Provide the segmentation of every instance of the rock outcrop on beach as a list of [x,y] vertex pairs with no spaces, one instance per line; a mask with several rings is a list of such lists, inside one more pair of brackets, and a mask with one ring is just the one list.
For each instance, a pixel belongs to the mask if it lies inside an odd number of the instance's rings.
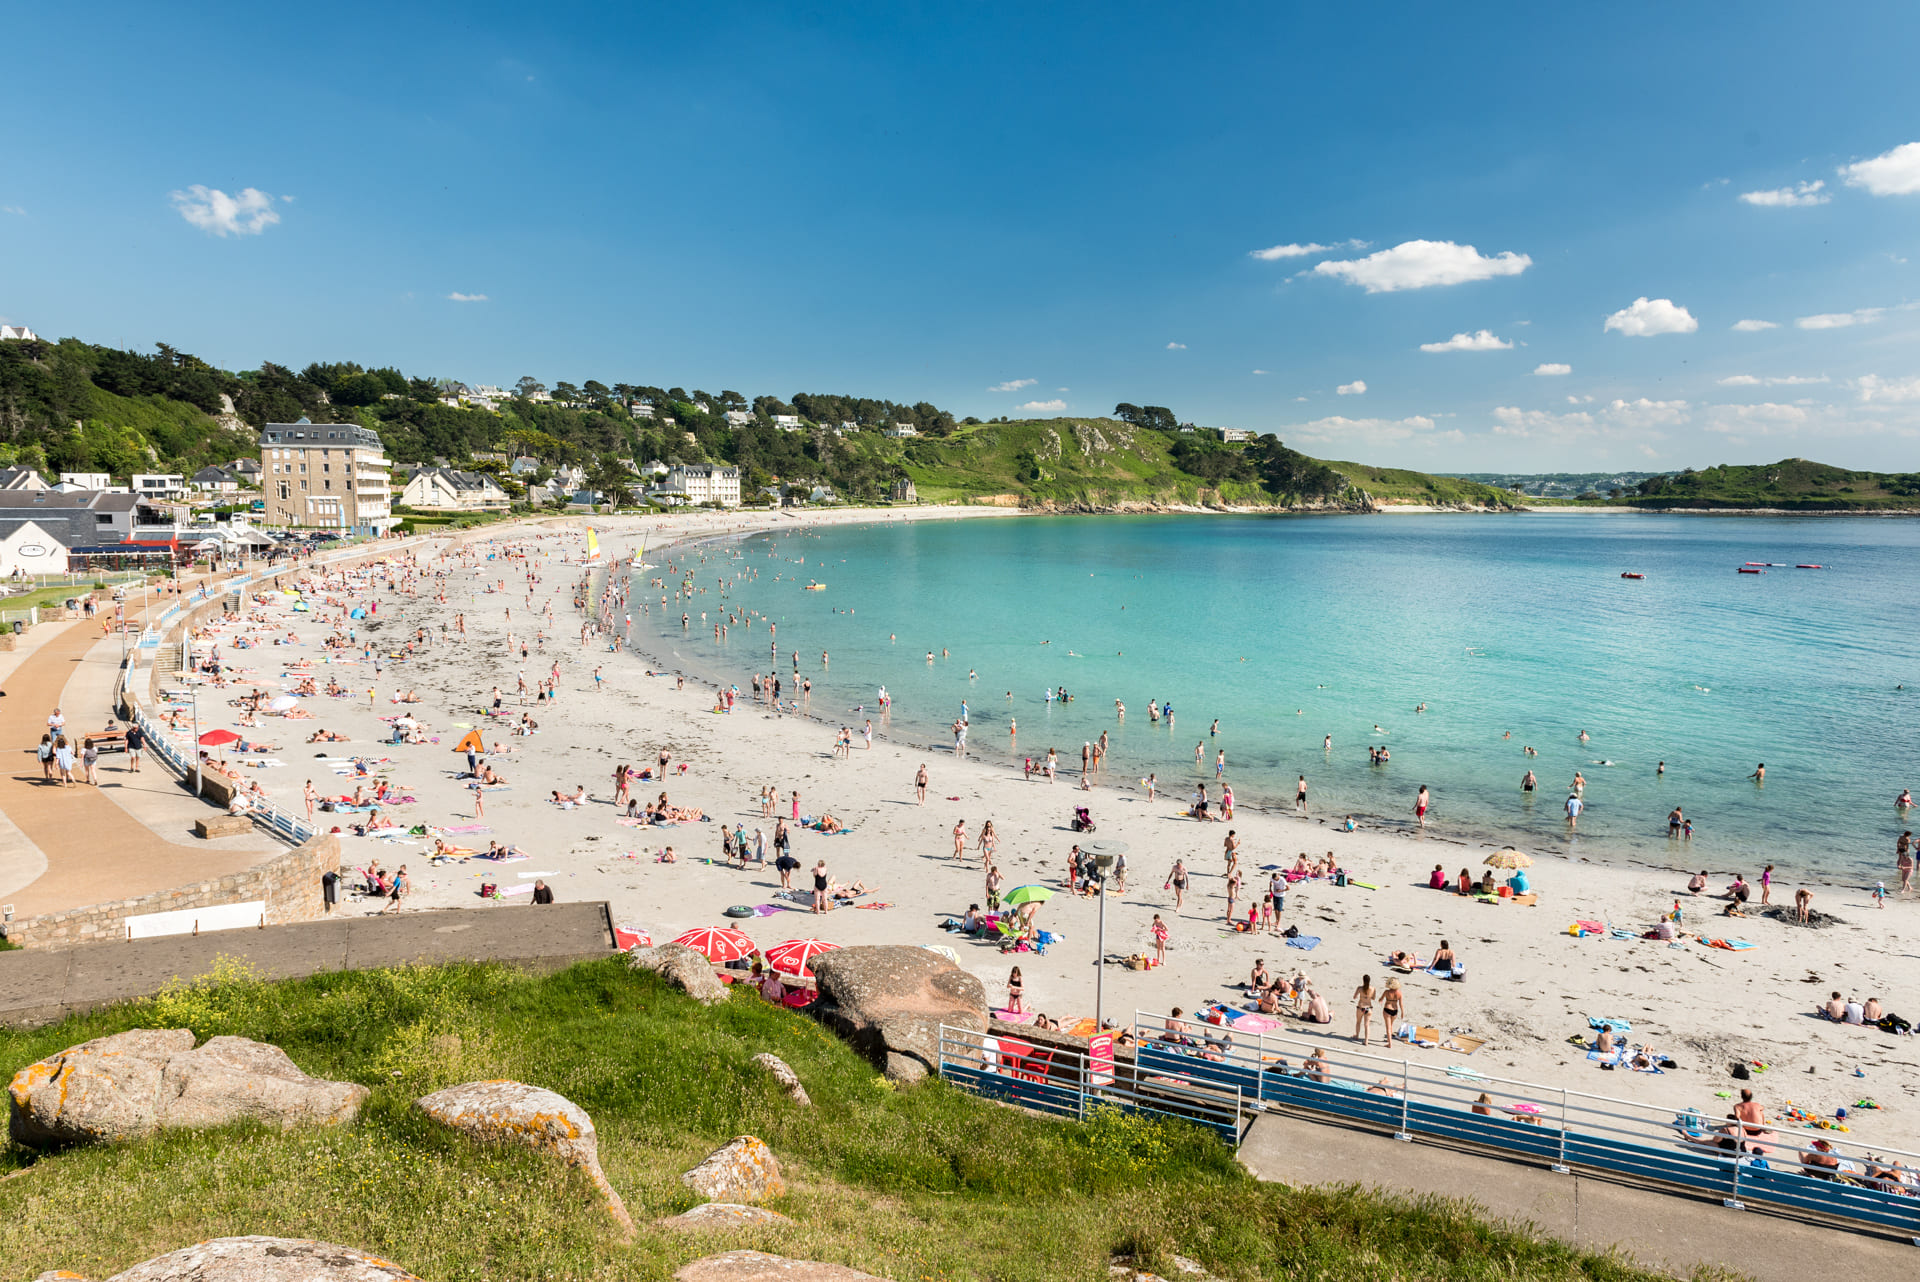
[[756,1203],[785,1195],[786,1187],[779,1163],[767,1144],[755,1136],[742,1135],[710,1154],[700,1165],[682,1175],[682,1182],[712,1202]]
[[881,1067],[889,1079],[903,1083],[915,1083],[938,1068],[940,1027],[944,1024],[983,1033],[987,1028],[987,997],[980,981],[943,955],[912,945],[851,946],[825,954],[812,961],[819,991],[816,1015]]
[[303,1072],[279,1047],[232,1036],[214,1037],[198,1048],[189,1029],[136,1029],[76,1045],[18,1071],[10,1085],[10,1133],[15,1142],[31,1148],[123,1140],[170,1128],[212,1127],[246,1119],[287,1127],[303,1124],[334,1124],[354,1120],[369,1092],[363,1085],[317,1079]]
[[[423,1282],[415,1274],[393,1263],[351,1248],[305,1239],[247,1236],[207,1240],[158,1257],[114,1275],[105,1282]],[[79,1275],[60,1271],[41,1275],[43,1279],[79,1279]]]
[[693,1261],[674,1274],[675,1282],[883,1282],[875,1276],[840,1265],[793,1259],[756,1251],[738,1250]]
[[634,1226],[622,1200],[606,1178],[599,1162],[595,1126],[586,1111],[556,1092],[510,1080],[467,1082],[415,1100],[415,1106],[437,1121],[481,1141],[516,1144],[551,1154],[588,1174],[615,1220],[630,1233]]
[[627,955],[629,966],[657,973],[704,1005],[712,1005],[727,1000],[729,991],[714,974],[712,963],[700,952],[681,944],[669,943],[652,948],[631,950]]

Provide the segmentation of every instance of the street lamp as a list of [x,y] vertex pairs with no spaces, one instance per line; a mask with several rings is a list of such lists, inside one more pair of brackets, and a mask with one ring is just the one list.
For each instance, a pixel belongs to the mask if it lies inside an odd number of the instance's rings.
[[1127,843],[1112,839],[1097,839],[1081,844],[1082,855],[1092,857],[1099,874],[1099,910],[1098,915],[1095,1034],[1104,1027],[1103,1014],[1103,988],[1105,961],[1104,928],[1107,874],[1118,857],[1130,849]]

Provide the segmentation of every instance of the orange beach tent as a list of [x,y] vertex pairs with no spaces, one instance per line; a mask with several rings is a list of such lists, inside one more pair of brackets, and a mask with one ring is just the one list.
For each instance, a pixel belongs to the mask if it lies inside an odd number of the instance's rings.
[[453,749],[456,753],[471,751],[479,753],[486,751],[480,732],[476,729],[468,732]]

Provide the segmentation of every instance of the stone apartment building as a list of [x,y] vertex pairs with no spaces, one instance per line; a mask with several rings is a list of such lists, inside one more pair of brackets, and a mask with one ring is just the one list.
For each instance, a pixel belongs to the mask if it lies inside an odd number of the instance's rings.
[[381,534],[393,525],[389,463],[377,433],[355,424],[315,424],[304,419],[292,424],[267,424],[261,435],[261,483],[267,507],[261,524],[271,528],[303,528],[327,530],[342,535]]

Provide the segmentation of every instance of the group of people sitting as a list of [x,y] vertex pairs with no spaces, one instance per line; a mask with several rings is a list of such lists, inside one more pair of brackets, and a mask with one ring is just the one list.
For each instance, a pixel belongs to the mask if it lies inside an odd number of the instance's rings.
[[1318,993],[1303,972],[1296,970],[1290,979],[1270,974],[1263,959],[1257,959],[1248,980],[1245,994],[1260,1013],[1269,1015],[1288,1014],[1309,1023],[1328,1024],[1332,1022],[1331,1009],[1325,997]]
[[1840,992],[1834,991],[1826,1003],[1816,1008],[1816,1016],[1837,1023],[1878,1027],[1889,1032],[1906,1032],[1910,1027],[1908,1021],[1886,1012],[1878,996],[1869,997],[1863,1004],[1857,997],[1848,997],[1843,1000]]
[[[1436,890],[1452,890],[1461,896],[1490,896],[1498,894],[1499,888],[1493,868],[1488,867],[1477,882],[1468,868],[1461,868],[1456,879],[1450,882],[1441,864],[1436,864],[1429,877],[1429,888]],[[1504,884],[1513,896],[1526,895],[1530,890],[1530,883],[1524,868],[1516,868]]]
[[640,818],[652,824],[663,824],[693,822],[706,819],[703,809],[696,807],[677,807],[670,804],[668,794],[662,792],[653,803],[643,803],[637,798],[629,798],[626,815],[630,818]]

